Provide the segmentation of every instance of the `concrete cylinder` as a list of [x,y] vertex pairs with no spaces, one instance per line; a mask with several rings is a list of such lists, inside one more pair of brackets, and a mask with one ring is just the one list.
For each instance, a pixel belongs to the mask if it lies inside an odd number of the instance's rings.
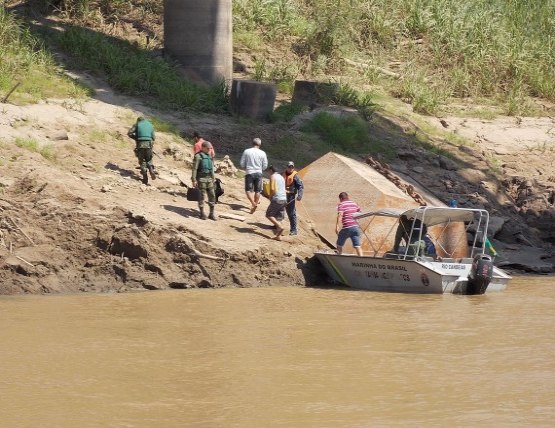
[[182,65],[184,74],[192,80],[212,84],[218,83],[224,80],[229,84],[232,78],[232,0],[164,0],[164,45],[165,53],[178,61]]
[[272,83],[246,80],[233,80],[230,103],[232,112],[237,115],[261,121],[267,120],[269,116],[273,111],[277,92],[276,85]]
[[291,103],[313,107],[320,105],[328,105],[332,103],[338,90],[338,83],[328,83],[312,81],[298,80],[295,83],[293,95]]

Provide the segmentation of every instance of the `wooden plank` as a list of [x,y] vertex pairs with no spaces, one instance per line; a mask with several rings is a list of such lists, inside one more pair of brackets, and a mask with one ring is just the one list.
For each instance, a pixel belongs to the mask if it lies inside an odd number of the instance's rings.
[[245,221],[246,218],[243,216],[235,214],[227,213],[223,212],[225,213],[218,213],[218,216],[222,218],[224,218],[236,220],[241,221]]

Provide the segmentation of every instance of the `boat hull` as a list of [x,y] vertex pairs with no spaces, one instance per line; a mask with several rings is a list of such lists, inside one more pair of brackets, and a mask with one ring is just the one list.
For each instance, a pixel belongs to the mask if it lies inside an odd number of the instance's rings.
[[[375,257],[348,255],[341,255],[325,252],[318,252],[314,254],[321,263],[332,280],[353,288],[377,291],[430,294],[452,293],[457,294],[467,294],[468,276],[472,267],[471,259],[443,261],[409,260],[390,259]],[[485,292],[500,291],[505,289],[510,277],[498,268],[494,268],[493,277]]]

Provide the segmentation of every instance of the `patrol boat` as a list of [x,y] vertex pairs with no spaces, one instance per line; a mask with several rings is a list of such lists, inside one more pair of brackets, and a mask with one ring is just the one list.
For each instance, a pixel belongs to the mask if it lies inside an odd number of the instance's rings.
[[[482,294],[487,292],[504,290],[511,277],[493,264],[492,257],[486,253],[487,231],[489,220],[489,212],[479,209],[421,206],[410,210],[384,209],[353,215],[363,232],[363,257],[352,254],[338,254],[334,251],[318,251],[314,253],[332,280],[353,288],[377,291],[440,294],[444,293],[465,294]],[[408,227],[400,233],[406,245],[393,252],[394,238],[404,221],[408,219]]]

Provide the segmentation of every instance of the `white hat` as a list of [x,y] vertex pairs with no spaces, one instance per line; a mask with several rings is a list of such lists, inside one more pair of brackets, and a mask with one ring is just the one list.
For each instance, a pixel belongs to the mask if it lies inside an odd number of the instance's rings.
[[253,144],[260,146],[261,144],[261,139],[259,138],[254,138],[253,140]]
[[287,164],[287,167],[293,167],[295,166],[293,161],[289,161]]

